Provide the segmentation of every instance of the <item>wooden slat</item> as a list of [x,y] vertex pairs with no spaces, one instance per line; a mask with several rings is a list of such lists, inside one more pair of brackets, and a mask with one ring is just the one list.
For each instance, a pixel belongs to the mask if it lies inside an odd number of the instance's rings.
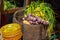
[[29,3],[29,0],[26,0],[26,5],[30,4]]
[[0,1],[0,21],[1,19],[1,0]]
[[3,8],[4,10],[3,0],[1,0],[1,18],[2,22],[1,20],[2,24],[1,22],[1,27],[5,25],[6,23],[5,17],[3,13],[4,13],[3,10],[4,12]]
[[1,26],[1,20],[2,8],[3,10],[2,4],[3,0],[0,0],[0,28]]

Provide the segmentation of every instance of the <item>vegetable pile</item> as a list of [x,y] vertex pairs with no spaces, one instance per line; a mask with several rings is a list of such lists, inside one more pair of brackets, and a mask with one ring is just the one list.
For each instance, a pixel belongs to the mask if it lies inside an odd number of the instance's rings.
[[35,2],[30,2],[32,3],[25,8],[25,12],[24,16],[28,16],[26,15],[30,14],[34,16],[37,16],[42,19],[49,22],[48,29],[47,27],[47,31],[49,38],[51,35],[51,33],[53,29],[55,21],[54,15],[54,11],[53,11],[48,3],[41,3],[39,1]]
[[37,16],[34,16],[30,14],[27,15],[27,16],[23,18],[23,21],[26,20],[30,23],[28,24],[35,25],[41,24],[48,25],[49,23],[49,22],[42,19]]
[[9,2],[11,1],[4,0],[3,5],[4,3],[4,10],[7,10],[11,8],[15,8],[17,6],[11,3]]

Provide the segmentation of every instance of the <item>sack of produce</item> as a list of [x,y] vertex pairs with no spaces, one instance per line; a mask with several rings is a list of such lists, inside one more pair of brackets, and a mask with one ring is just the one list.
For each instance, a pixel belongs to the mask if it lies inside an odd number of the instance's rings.
[[30,25],[24,24],[24,28],[23,35],[23,40],[42,40],[42,30],[41,32],[43,25]]
[[4,26],[1,28],[3,39],[4,40],[19,40],[21,38],[22,34],[21,29],[21,25],[20,25],[16,23],[11,23],[13,24],[8,24]]
[[[40,22],[41,24],[46,25],[49,24],[47,27],[44,27],[44,28],[47,28],[45,30],[47,34],[48,39],[50,40],[50,36],[51,36],[53,30],[54,24],[55,23],[55,18],[54,18],[54,11],[51,9],[51,5],[47,3],[44,3],[42,2],[40,3],[38,0],[37,2],[34,2],[35,1],[31,2],[31,4],[28,5],[28,6],[26,6],[26,8],[25,8],[25,13],[24,13],[25,18],[22,18],[28,21],[27,24],[36,25],[36,24],[39,24],[40,25]],[[27,15],[32,14],[35,17],[27,16]],[[37,19],[40,19],[37,22],[36,17],[39,17],[39,18],[37,18]],[[27,19],[25,19],[25,18],[27,18]],[[30,26],[27,26],[30,27]],[[43,19],[41,20],[41,19]],[[25,28],[25,26],[24,27]],[[26,17],[27,16],[27,17]],[[28,17],[28,18],[27,17]],[[39,21],[39,22],[38,22]],[[25,23],[26,24],[26,23]],[[43,37],[44,37],[44,36]],[[45,39],[44,39],[45,40]]]
[[[23,18],[23,40],[41,40],[46,38],[46,34],[44,28],[45,26],[43,25],[48,25],[48,22],[36,16],[34,16],[30,14],[27,15],[27,16]],[[43,37],[41,36],[44,35]]]

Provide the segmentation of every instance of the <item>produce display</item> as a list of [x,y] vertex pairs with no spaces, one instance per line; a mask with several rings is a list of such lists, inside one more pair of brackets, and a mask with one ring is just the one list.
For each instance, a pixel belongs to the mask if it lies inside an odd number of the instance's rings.
[[[50,39],[52,32],[53,31],[54,23],[55,23],[55,18],[54,18],[54,11],[51,9],[51,5],[47,3],[41,3],[38,1],[36,2],[32,1],[31,4],[29,4],[28,6],[26,6],[26,8],[25,8],[24,17],[22,19],[23,20],[23,23],[28,24],[28,25],[39,25],[39,24],[48,25],[48,28],[47,28],[47,35]],[[15,24],[10,24],[10,26],[8,25],[2,27],[3,36],[5,37],[6,36],[6,37],[20,32],[19,31],[21,32],[21,30],[19,30],[19,29],[22,29],[18,26],[18,24],[15,25]],[[4,10],[10,9],[10,8],[15,8],[17,6],[10,3],[9,1],[4,1]],[[20,15],[19,17],[21,17]],[[11,26],[13,26],[12,28]],[[22,34],[20,35],[21,36]],[[16,30],[14,31],[14,30]],[[16,31],[18,31],[16,32]],[[17,29],[18,29],[18,30]]]
[[11,3],[10,1],[4,0],[3,2],[4,6],[4,10],[7,10],[11,8],[15,8],[16,6],[16,5]]
[[[47,33],[49,37],[51,36],[51,32],[52,32],[54,26],[54,23],[55,23],[54,12],[51,8],[50,4],[47,3],[40,3],[39,1],[35,2],[33,1],[33,2],[32,1],[30,5],[26,6],[26,8],[25,8],[24,18],[23,19],[25,23],[25,21],[27,22],[28,24],[32,24],[33,23],[33,24],[39,24],[39,23],[42,23],[42,24],[48,24],[49,23],[48,28],[47,28]],[[29,15],[33,15],[33,16],[29,16]],[[39,23],[37,22],[39,20]],[[27,18],[25,18],[26,16]],[[38,18],[36,18],[37,16]],[[42,19],[44,19],[42,20]],[[33,20],[31,21],[31,20]],[[26,20],[25,20],[26,19]],[[27,20],[27,21],[26,20]],[[43,20],[44,20],[44,21]],[[34,22],[35,21],[35,22]]]

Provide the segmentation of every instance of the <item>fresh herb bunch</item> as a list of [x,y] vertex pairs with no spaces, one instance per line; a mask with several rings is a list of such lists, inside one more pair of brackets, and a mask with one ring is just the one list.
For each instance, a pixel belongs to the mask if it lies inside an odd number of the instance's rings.
[[4,10],[7,10],[11,8],[15,8],[17,6],[12,4],[12,3],[9,2],[11,1],[4,0],[3,2],[4,6]]
[[39,1],[35,2],[30,2],[32,3],[25,8],[25,12],[24,16],[26,16],[30,13],[35,16],[37,16],[45,20],[49,21],[49,25],[47,31],[49,38],[51,35],[51,33],[53,29],[55,21],[54,15],[54,11],[53,11],[48,3],[41,3]]

